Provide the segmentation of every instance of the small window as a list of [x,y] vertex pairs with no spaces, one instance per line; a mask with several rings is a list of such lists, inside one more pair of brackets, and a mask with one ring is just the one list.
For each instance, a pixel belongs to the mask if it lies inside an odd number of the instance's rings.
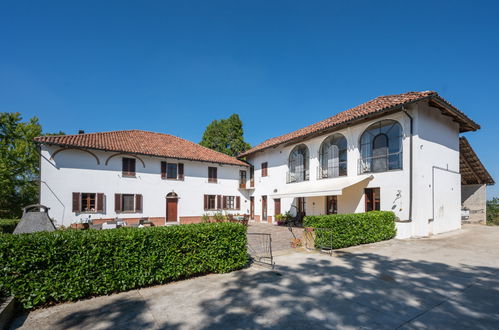
[[136,174],[135,170],[136,160],[133,158],[122,158],[122,175],[125,176],[135,176]]
[[240,170],[240,174],[239,187],[244,189],[245,187],[246,189],[246,185],[247,177],[246,179],[247,173],[245,170]]
[[250,166],[250,187],[254,187],[254,166]]
[[123,194],[122,197],[122,211],[125,212],[132,212],[135,210],[134,203],[134,195],[132,194]]
[[268,162],[265,162],[261,164],[261,169],[262,171],[261,176],[264,177],[268,176]]
[[216,195],[205,195],[205,210],[216,210]]
[[380,188],[366,188],[365,191],[365,211],[367,212],[376,210],[377,211],[381,210],[380,209]]
[[208,182],[212,183],[216,183],[217,181],[217,168],[215,167],[208,167]]
[[225,207],[223,208],[230,210],[236,209],[235,208],[235,196],[224,196],[225,202],[224,200]]
[[104,212],[105,197],[103,193],[88,193],[72,192],[72,212],[79,213]]
[[175,163],[168,163],[167,166],[167,179],[177,179],[177,164]]
[[96,210],[96,194],[94,193],[81,193],[81,211],[84,212],[95,212]]

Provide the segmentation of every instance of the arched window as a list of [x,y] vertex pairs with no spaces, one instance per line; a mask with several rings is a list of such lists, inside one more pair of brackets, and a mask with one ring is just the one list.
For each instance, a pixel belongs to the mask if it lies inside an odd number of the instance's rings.
[[347,142],[345,137],[341,134],[333,134],[324,140],[320,147],[319,154],[320,167],[319,172],[319,178],[328,178],[342,176],[347,176]]
[[402,127],[397,121],[391,120],[383,120],[373,124],[366,129],[362,135],[360,140],[361,148],[361,158],[359,168],[359,173],[380,172],[398,169],[402,169]]
[[288,165],[289,169],[287,183],[304,181],[309,179],[309,152],[307,146],[302,144],[295,147],[291,152],[289,156],[289,161]]

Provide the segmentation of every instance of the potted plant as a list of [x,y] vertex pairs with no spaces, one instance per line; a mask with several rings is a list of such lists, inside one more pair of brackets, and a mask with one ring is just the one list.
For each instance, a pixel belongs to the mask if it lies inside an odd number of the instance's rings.
[[277,214],[275,217],[277,225],[280,226],[285,224],[285,216],[282,214]]

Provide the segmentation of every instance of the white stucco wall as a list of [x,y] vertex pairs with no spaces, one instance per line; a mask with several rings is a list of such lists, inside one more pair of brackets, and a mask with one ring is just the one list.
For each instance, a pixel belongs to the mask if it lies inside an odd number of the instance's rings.
[[[239,169],[247,170],[249,175],[249,168],[241,166],[227,165],[181,160],[165,159],[143,156],[138,156],[145,162],[145,168],[140,161],[136,160],[136,178],[122,177],[122,156],[113,157],[105,164],[107,158],[115,153],[98,151],[92,151],[99,158],[100,164],[90,154],[77,150],[66,150],[56,154],[53,160],[50,155],[56,150],[61,148],[43,145],[41,149],[41,203],[50,207],[50,216],[56,220],[58,225],[63,225],[67,226],[81,218],[89,218],[94,219],[109,218],[166,217],[166,195],[173,191],[179,195],[178,208],[178,217],[199,217],[204,213],[203,194],[235,196],[241,196],[241,207],[239,211],[229,211],[233,213],[249,213],[249,203],[245,195],[238,189]],[[72,213],[72,192],[105,193],[105,210],[101,213]],[[114,193],[143,194],[143,211],[139,213],[124,213],[116,214],[114,208]],[[161,179],[160,170],[160,162],[165,161],[184,163],[184,171],[185,179],[181,181]],[[217,168],[218,183],[208,183],[208,166]]]

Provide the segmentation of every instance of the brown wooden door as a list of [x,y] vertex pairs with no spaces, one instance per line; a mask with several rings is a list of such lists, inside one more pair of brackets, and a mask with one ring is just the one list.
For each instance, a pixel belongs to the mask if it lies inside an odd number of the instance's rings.
[[274,199],[274,215],[282,214],[281,213],[281,200],[279,199]]
[[262,196],[262,220],[260,220],[266,222],[268,221],[267,216],[267,196]]
[[304,217],[306,216],[306,212],[305,199],[304,197],[298,197],[297,200],[298,207],[296,208],[298,209],[297,211],[298,219],[300,223],[302,222]]
[[250,219],[253,220],[254,218],[254,197],[250,197]]
[[178,199],[174,198],[169,198],[167,199],[166,216],[166,221],[169,222],[176,222],[177,220],[177,215]]

